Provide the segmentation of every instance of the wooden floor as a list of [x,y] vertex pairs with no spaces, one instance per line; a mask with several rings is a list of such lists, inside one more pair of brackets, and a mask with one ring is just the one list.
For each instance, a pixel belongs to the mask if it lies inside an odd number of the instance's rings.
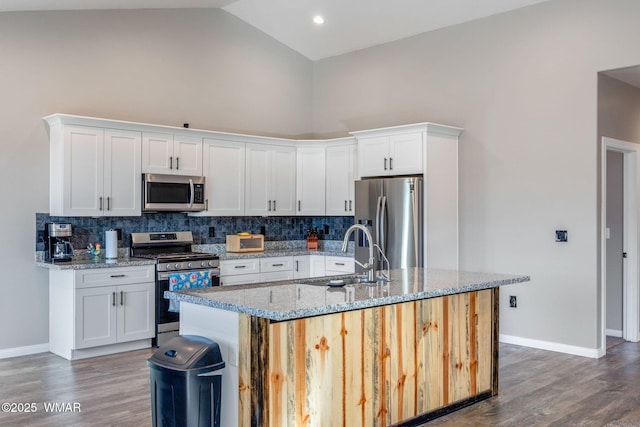
[[[425,426],[606,426],[617,427],[640,426],[640,343],[612,343],[606,358],[592,359],[504,344],[500,346],[500,392],[498,396],[425,424]],[[0,413],[0,426],[146,426],[151,424],[149,389],[149,370],[145,361],[153,354],[151,349],[73,362],[48,353],[16,358],[0,360],[0,401],[15,404],[36,404],[36,413]],[[74,404],[79,403],[81,412],[46,413],[43,402],[57,402]]]

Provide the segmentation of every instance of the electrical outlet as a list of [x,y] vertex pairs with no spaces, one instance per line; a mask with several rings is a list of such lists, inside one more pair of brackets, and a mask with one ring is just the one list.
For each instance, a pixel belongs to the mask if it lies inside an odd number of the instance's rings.
[[329,233],[329,225],[325,224],[324,227],[324,235],[328,235]]
[[213,238],[215,237],[215,227],[209,227],[209,230],[208,237]]
[[263,234],[261,235],[266,236],[266,226],[264,225],[263,224],[260,228],[260,234]]
[[509,306],[512,308],[517,308],[517,297],[515,296],[509,296]]

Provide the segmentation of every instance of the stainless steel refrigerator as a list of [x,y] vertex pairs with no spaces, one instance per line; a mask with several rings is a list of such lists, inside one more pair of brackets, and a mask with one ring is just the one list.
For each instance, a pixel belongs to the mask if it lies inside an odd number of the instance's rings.
[[[355,184],[355,223],[359,223],[367,226],[371,232],[374,242],[378,244],[388,259],[391,268],[423,267],[423,202],[424,198],[422,177],[395,177],[359,180]],[[362,231],[357,231],[355,241],[355,258],[362,263],[368,262],[369,256],[369,245]],[[386,262],[383,266],[383,259],[374,247],[375,256],[378,263],[376,270],[386,269]],[[362,267],[356,266],[356,271],[363,271]]]

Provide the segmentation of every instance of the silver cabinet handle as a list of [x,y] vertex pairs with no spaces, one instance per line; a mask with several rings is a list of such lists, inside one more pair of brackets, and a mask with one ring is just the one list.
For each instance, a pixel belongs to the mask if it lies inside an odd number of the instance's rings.
[[176,157],[176,170],[179,170],[179,157]]
[[208,211],[208,199],[205,199],[205,211]]
[[116,292],[112,292],[112,306],[116,307]]
[[99,210],[102,211],[103,209],[103,197],[99,197]]
[[246,265],[238,265],[234,266],[235,269],[239,269],[246,268]]
[[272,264],[273,267],[280,267],[284,265],[285,264],[279,263],[277,264]]
[[170,169],[173,169],[172,165],[173,163],[173,157],[170,157]]
[[392,163],[392,158],[389,158],[389,169],[392,170],[393,170]]
[[295,271],[298,272],[299,270],[299,262],[300,261],[296,260],[296,264]]
[[107,197],[107,211],[111,210],[110,209],[110,197]]
[[301,211],[301,202],[302,201],[298,200],[298,211]]
[[346,213],[347,210],[347,200],[345,200],[345,204],[344,209]]
[[387,158],[384,158],[384,170],[387,170]]
[[335,262],[335,265],[342,266],[343,266],[346,264],[344,263]]
[[268,203],[268,211],[271,211],[271,200],[269,200]]
[[115,275],[110,275],[111,278],[121,278],[126,277],[125,274],[119,274]]
[[273,211],[276,211],[276,200],[274,200],[273,203]]
[[352,200],[349,200],[349,211],[350,211],[354,210],[352,208]]
[[123,291],[120,291],[120,305],[123,306],[124,304],[124,295]]

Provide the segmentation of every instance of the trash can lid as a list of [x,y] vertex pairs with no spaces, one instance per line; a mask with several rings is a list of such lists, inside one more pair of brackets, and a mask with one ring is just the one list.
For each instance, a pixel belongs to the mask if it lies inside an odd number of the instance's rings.
[[215,342],[205,337],[193,335],[182,335],[173,338],[156,350],[148,362],[160,366],[177,370],[189,370],[201,368],[210,368],[221,369],[225,365],[220,352],[219,345]]

